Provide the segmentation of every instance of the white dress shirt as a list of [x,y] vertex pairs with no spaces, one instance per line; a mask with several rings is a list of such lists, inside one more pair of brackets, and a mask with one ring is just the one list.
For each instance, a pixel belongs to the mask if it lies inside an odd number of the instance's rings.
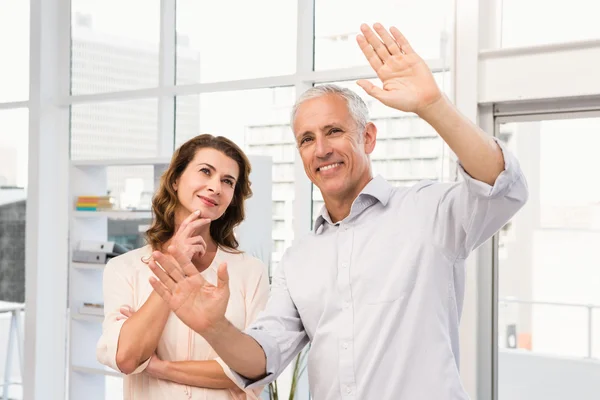
[[267,358],[267,376],[256,383],[237,376],[247,386],[262,385],[275,379],[302,348],[310,341],[308,369],[310,391],[315,400],[422,400],[468,399],[459,376],[459,327],[465,287],[465,260],[471,251],[495,234],[526,202],[528,195],[527,184],[515,158],[501,145],[506,166],[493,186],[474,180],[461,168],[465,180],[455,183],[422,182],[410,188],[393,187],[379,176],[371,180],[354,202],[349,215],[339,223],[332,223],[325,207],[315,222],[314,231],[300,240],[287,250],[273,280],[267,307],[246,332],[262,346]]

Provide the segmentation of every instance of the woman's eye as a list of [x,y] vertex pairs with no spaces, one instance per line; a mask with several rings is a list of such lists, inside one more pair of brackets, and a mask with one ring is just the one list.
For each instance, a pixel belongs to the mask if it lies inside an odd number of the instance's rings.
[[233,181],[229,179],[225,179],[224,182],[228,185],[232,187],[234,186],[234,185]]
[[200,172],[204,172],[203,173],[208,175],[210,174],[210,170],[207,168],[202,168],[201,167]]

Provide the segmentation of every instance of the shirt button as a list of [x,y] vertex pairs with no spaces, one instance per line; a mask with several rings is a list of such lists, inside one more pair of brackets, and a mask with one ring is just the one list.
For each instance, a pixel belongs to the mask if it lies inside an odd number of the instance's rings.
[[342,263],[341,267],[344,269],[347,268],[347,264],[346,263]]
[[346,301],[343,304],[343,308],[346,309],[348,309],[350,306],[350,302]]
[[342,345],[343,349],[348,349],[348,343],[344,342]]
[[352,393],[352,389],[350,387],[346,387],[346,392],[347,394],[351,394]]

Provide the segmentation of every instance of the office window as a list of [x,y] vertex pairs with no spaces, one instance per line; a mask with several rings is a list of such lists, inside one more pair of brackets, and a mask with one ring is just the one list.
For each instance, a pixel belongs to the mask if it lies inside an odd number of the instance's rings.
[[29,1],[17,0],[2,0],[0,3],[0,54],[2,54],[2,62],[0,62],[0,102],[4,102],[23,101],[29,99],[29,32],[30,26],[29,5]]
[[160,0],[130,0],[126,1],[110,0],[101,1],[91,0],[71,0],[72,61],[72,94],[83,94],[138,89],[158,86],[160,26]]
[[453,13],[452,2],[444,0],[423,0],[419,1],[399,0],[377,0],[367,3],[360,0],[315,0],[315,69],[320,70],[351,67],[368,65],[356,42],[356,36],[360,31],[360,23],[367,23],[371,25],[376,22],[380,22],[387,28],[393,25],[399,28],[411,43],[412,47],[425,59],[447,59],[448,55],[447,50]]
[[293,74],[296,68],[297,1],[263,0],[248,1],[242,0],[211,2],[191,0],[177,0],[177,84],[225,81]]
[[[557,374],[565,378],[551,383],[553,392],[567,393],[574,387],[597,387],[597,383],[586,373],[600,357],[600,293],[598,289],[600,278],[596,250],[600,241],[600,185],[595,184],[600,166],[596,151],[600,145],[600,118],[577,118],[571,119],[507,123],[500,126],[500,136],[506,138],[510,148],[517,156],[527,179],[530,192],[528,203],[500,233],[498,253],[499,298],[498,311],[498,368],[500,400],[520,398],[517,394],[529,393],[532,398],[548,389],[546,376]],[[597,394],[581,389],[579,399],[593,399]],[[573,383],[570,374],[579,369],[577,384]]]
[[502,47],[521,47],[583,40],[600,39],[600,26],[597,21],[597,17],[600,10],[600,3],[592,0],[575,0],[567,2],[561,1],[552,2],[540,0],[502,0],[501,35]]

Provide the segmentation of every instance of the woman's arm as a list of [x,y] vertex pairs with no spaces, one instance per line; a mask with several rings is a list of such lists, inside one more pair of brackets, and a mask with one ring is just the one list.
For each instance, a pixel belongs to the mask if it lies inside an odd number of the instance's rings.
[[168,307],[160,297],[153,291],[142,307],[133,314],[131,309],[122,309],[121,313],[128,317],[122,327],[118,342],[116,358],[116,362],[119,370],[126,374],[131,374],[145,361],[149,359],[155,351],[167,321],[170,311]]
[[237,386],[232,380],[228,378],[220,364],[216,360],[196,361],[168,361],[160,360],[155,354],[150,361],[146,371],[152,377],[190,386],[200,387],[214,389],[225,389],[236,388]]
[[[140,365],[153,354],[169,313],[161,298],[154,293],[134,316],[134,293],[135,267],[128,264],[132,259],[118,257],[108,262],[105,268],[103,279],[105,316],[103,324],[103,333],[97,345],[97,358],[101,363],[126,374],[137,373],[144,369],[146,365]],[[156,319],[148,322],[152,318]]]

